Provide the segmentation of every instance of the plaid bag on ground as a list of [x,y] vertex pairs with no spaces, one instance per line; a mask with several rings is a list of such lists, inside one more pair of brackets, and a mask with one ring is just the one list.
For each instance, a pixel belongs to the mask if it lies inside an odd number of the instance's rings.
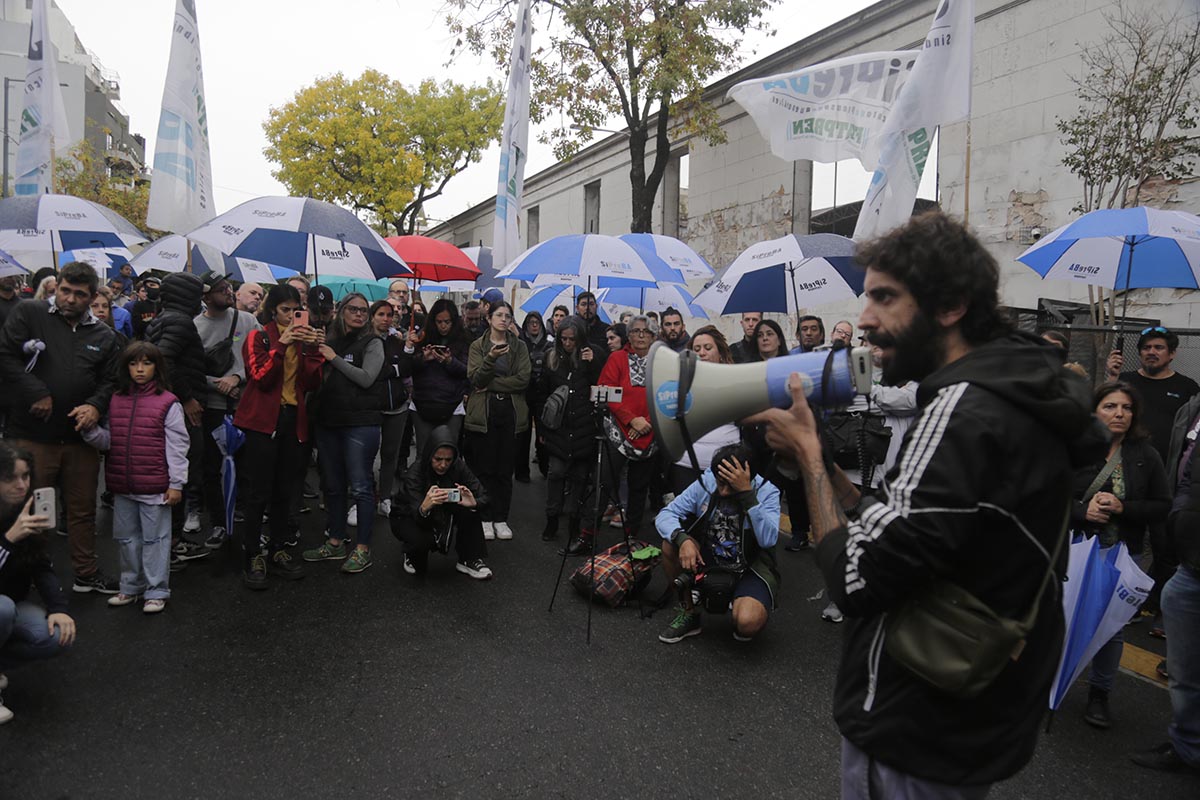
[[[632,540],[634,558],[630,558],[624,541],[596,554],[594,567],[595,589],[591,591],[593,572],[592,561],[589,557],[571,575],[570,582],[581,594],[614,608],[623,604],[649,584],[653,571],[659,560],[658,550],[644,541]],[[647,549],[655,553],[647,558],[638,552]]]

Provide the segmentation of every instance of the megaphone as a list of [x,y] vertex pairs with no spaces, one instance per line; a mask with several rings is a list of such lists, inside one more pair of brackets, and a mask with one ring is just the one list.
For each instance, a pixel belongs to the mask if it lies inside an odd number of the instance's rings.
[[774,358],[764,362],[737,364],[715,364],[702,361],[690,350],[678,354],[659,341],[652,346],[648,357],[646,380],[650,418],[657,439],[674,462],[686,452],[687,447],[683,427],[694,441],[717,427],[773,407],[789,408],[793,401],[787,385],[791,373],[800,373],[806,396],[816,404],[834,407],[850,404],[855,394],[869,394],[872,387],[872,362],[869,348],[861,347],[813,352]]

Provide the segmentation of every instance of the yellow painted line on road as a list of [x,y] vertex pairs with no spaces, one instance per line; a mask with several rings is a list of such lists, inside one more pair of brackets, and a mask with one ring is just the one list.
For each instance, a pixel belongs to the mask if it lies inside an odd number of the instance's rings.
[[1165,689],[1167,685],[1156,672],[1157,665],[1163,660],[1163,656],[1126,642],[1124,647],[1120,665],[1122,669],[1126,670],[1144,678]]

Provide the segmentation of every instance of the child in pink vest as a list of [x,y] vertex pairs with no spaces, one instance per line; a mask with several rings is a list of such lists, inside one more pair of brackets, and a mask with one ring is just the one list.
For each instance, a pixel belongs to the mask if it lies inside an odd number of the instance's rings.
[[94,428],[84,439],[99,449],[109,451],[105,460],[106,486],[114,494],[113,535],[119,546],[121,572],[118,592],[107,603],[114,607],[129,605],[144,597],[143,612],[149,614],[162,612],[169,594],[169,566],[171,542],[171,507],[179,502],[187,479],[189,438],[180,401],[167,389],[165,364],[161,351],[153,344],[137,340],[124,349],[117,362],[116,390],[109,405],[107,425]]

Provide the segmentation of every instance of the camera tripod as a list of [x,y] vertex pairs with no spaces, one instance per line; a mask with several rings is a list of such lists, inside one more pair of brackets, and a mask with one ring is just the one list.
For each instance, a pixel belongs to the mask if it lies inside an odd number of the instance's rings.
[[[604,493],[621,514],[623,540],[625,545],[632,587],[636,587],[637,574],[633,564],[633,542],[625,505],[620,502],[620,474],[616,467],[615,459],[609,454],[609,444],[603,428],[603,420],[609,413],[605,402],[598,399],[593,401],[593,414],[599,426],[595,437],[597,444],[596,458],[591,491],[584,499],[585,504],[589,498],[594,500],[594,506],[591,545],[586,640],[590,645],[595,588],[597,543],[605,505]],[[548,610],[552,612],[569,555],[569,542],[563,547],[560,564]],[[641,592],[636,592],[640,617],[645,615]],[[601,475],[606,463],[609,471],[607,491]]]

